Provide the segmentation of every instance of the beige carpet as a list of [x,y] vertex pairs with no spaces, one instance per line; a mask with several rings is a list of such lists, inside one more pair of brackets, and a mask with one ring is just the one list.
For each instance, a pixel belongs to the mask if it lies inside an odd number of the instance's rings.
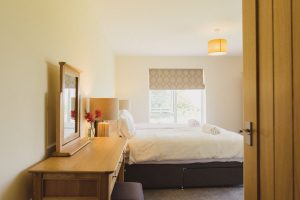
[[241,187],[225,187],[223,188],[196,188],[180,190],[181,189],[173,189],[153,190],[144,190],[145,200],[243,200],[243,188]]

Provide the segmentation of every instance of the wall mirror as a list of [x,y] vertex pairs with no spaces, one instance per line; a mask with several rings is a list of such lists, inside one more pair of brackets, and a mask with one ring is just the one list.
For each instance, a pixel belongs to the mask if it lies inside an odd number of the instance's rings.
[[80,134],[80,92],[79,88],[80,78],[80,71],[64,62],[59,62],[60,68],[60,86],[58,98],[57,109],[57,114],[56,147],[56,151],[53,155],[60,156],[69,156],[75,153],[79,150],[84,146],[90,142],[87,138],[82,138]]

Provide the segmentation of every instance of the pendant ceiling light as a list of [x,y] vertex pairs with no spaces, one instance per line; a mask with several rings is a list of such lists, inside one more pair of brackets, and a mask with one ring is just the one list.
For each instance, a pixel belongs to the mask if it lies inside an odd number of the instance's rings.
[[208,55],[223,55],[227,54],[227,40],[225,39],[213,39],[208,42]]

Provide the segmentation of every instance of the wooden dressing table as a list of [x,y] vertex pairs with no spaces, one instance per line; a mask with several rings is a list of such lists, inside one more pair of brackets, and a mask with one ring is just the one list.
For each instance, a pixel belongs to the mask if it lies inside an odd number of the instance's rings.
[[115,183],[117,181],[124,181],[124,154],[127,142],[126,139],[109,137],[103,137],[99,138],[94,138],[92,142],[70,157],[51,157],[41,162],[29,169],[29,171],[33,176],[33,200],[52,199],[62,199],[109,200]]

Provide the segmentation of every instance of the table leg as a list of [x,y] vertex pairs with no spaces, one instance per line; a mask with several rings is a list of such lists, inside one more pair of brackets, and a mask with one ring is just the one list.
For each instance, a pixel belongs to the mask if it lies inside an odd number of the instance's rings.
[[42,200],[43,196],[43,188],[42,173],[33,173],[33,200]]

